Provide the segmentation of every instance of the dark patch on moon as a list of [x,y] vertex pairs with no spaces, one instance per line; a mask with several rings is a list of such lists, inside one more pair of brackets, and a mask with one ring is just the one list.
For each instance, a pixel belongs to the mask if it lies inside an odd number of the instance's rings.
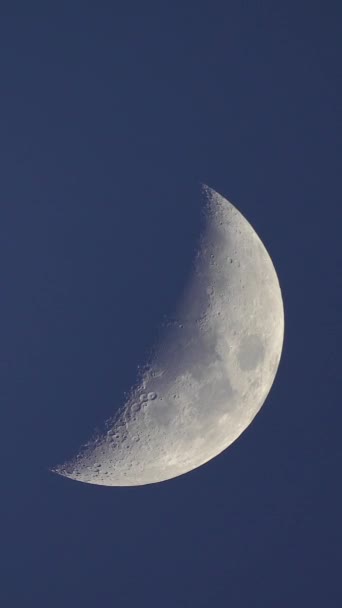
[[209,418],[212,410],[216,418],[218,411],[227,409],[231,398],[233,394],[233,390],[229,380],[223,373],[221,378],[214,378],[199,388],[198,403],[200,406],[201,411],[205,416]]
[[166,346],[158,354],[158,361],[161,366],[168,370],[172,370],[172,375],[177,376],[187,371],[197,380],[201,380],[206,376],[209,365],[215,362],[219,362],[219,358],[216,351],[217,337],[215,332],[208,330],[202,335],[197,324],[188,324],[184,322],[182,328],[173,328],[169,331],[167,343],[165,339]]
[[261,339],[258,335],[248,335],[243,338],[238,351],[237,355],[239,363],[240,368],[244,371],[252,370],[256,368],[263,359],[264,357],[264,347],[263,343]]

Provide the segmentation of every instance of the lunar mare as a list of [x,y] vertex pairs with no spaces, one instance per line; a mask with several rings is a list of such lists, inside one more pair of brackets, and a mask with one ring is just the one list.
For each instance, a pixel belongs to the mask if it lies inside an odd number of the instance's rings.
[[190,279],[175,316],[166,323],[150,358],[141,372],[136,385],[132,387],[119,414],[107,423],[105,432],[90,440],[71,461],[54,469],[59,474],[87,483],[114,486],[144,485],[162,481],[181,475],[204,464],[227,448],[248,426],[261,408],[274,381],[281,355],[284,330],[284,317],[281,291],[275,270],[269,255],[253,228],[235,207],[215,191],[205,186],[203,190],[205,227],[201,236]]

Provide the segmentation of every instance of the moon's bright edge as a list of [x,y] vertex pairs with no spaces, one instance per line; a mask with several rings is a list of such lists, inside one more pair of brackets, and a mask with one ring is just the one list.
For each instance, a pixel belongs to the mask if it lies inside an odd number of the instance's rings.
[[129,486],[155,483],[179,476],[204,464],[227,448],[246,429],[262,406],[274,381],[281,355],[284,331],[284,315],[282,297],[278,280],[271,258],[253,228],[235,207],[215,191],[204,185],[203,189],[205,225],[194,260],[193,271],[174,318],[168,322],[143,369],[138,376],[136,385],[131,388],[119,413],[105,424],[106,430],[89,441],[72,460],[53,469],[57,473],[82,482],[111,486]]

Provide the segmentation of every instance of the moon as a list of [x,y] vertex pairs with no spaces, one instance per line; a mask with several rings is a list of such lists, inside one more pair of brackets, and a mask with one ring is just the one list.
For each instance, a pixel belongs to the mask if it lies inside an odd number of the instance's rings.
[[268,252],[253,228],[238,210],[222,196],[207,186],[203,186],[204,229],[200,237],[187,286],[179,302],[176,315],[165,323],[147,361],[137,374],[136,384],[130,389],[118,414],[105,424],[105,430],[88,441],[71,460],[52,469],[56,473],[85,483],[111,486],[133,486],[156,483],[180,476],[208,462],[234,442],[252,421],[265,401],[275,378],[282,350],[284,331],[284,314],[282,296],[276,272]]

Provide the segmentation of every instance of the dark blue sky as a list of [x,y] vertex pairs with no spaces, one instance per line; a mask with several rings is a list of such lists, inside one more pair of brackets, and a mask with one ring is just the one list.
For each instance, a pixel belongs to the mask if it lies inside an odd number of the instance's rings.
[[[158,3],[153,10],[111,2],[38,3],[17,3],[10,14],[0,10],[0,111],[1,381],[4,456],[2,501],[3,517],[1,584],[5,607],[66,608],[102,606],[165,608],[241,608],[338,607],[342,605],[340,582],[341,544],[341,290],[341,11],[339,2],[233,2]],[[172,311],[186,278],[200,224],[199,182],[207,183],[235,203],[256,229],[271,254],[283,289],[286,327],[284,349],[280,368],[267,403],[248,430],[224,453],[200,469],[163,484],[134,488],[108,488],[85,485],[50,474],[47,468],[68,458],[93,429],[118,408],[163,314]]]

